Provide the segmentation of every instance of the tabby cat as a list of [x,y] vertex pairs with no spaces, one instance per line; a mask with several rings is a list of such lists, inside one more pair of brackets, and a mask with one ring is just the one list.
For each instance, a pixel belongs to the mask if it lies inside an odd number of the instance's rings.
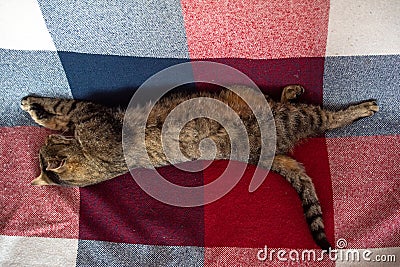
[[[128,171],[123,151],[121,131],[122,132],[125,110],[115,109],[89,102],[67,99],[27,96],[22,99],[21,104],[22,109],[28,112],[35,122],[49,129],[62,131],[64,134],[71,133],[72,137],[61,135],[50,135],[39,153],[41,172],[40,176],[32,181],[33,185],[87,186],[111,179]],[[379,109],[376,101],[366,101],[339,111],[326,110],[318,106],[299,103],[292,103],[305,91],[301,85],[290,85],[284,88],[279,102],[274,101],[265,95],[273,114],[276,128],[276,149],[271,170],[281,174],[295,189],[301,200],[306,219],[315,242],[323,249],[331,248],[325,233],[321,208],[311,178],[307,175],[303,166],[294,159],[287,155],[301,139],[323,133],[328,130],[345,126],[361,118],[372,116]],[[161,129],[168,114],[178,105],[189,99],[204,97],[216,99],[228,105],[237,113],[245,125],[248,135],[250,147],[249,163],[263,167],[260,156],[261,137],[259,128],[252,109],[236,94],[227,89],[213,92],[177,93],[165,97],[155,105],[147,119],[145,146],[153,167],[164,166],[175,162],[169,161],[163,151],[161,140]],[[230,147],[230,140],[226,131],[217,121],[204,118],[196,118],[187,123],[180,133],[179,146],[188,161],[199,159],[200,155],[199,144],[205,137],[214,141],[217,149],[214,159],[229,159]],[[135,120],[143,120],[142,115],[149,106],[144,106],[128,110],[131,117],[131,134],[135,135]],[[257,104],[259,97],[252,88],[237,87]],[[134,162],[128,166],[147,167],[144,159],[131,154]],[[223,114],[216,105],[214,112]],[[140,147],[140,144],[130,144],[134,147]],[[262,111],[263,105],[257,107]]]

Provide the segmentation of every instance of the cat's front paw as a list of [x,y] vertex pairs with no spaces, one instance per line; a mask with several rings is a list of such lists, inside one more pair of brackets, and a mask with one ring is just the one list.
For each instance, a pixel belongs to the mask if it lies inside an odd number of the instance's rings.
[[24,111],[28,112],[31,116],[37,123],[41,124],[40,121],[45,120],[50,118],[53,114],[47,112],[42,103],[43,102],[43,98],[34,96],[26,96],[21,99],[21,107]]
[[23,110],[28,112],[30,108],[30,102],[31,104],[30,98],[32,98],[32,96],[26,96],[22,98],[21,101],[20,106],[22,110],[23,108]]

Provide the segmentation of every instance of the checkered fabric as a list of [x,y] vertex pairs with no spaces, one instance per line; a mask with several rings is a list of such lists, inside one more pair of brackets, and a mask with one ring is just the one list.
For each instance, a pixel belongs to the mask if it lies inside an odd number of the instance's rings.
[[[0,266],[279,266],[296,264],[310,266],[348,266],[356,264],[374,266],[386,256],[393,254],[400,263],[400,3],[396,0],[377,1],[371,0],[248,0],[244,1],[102,0],[0,0]],[[330,132],[324,136],[308,139],[296,148],[293,156],[303,163],[309,175],[313,178],[322,206],[328,239],[333,244],[345,238],[347,245],[337,247],[372,251],[371,262],[352,262],[330,259],[293,261],[289,257],[310,249],[318,250],[309,232],[298,197],[293,189],[281,176],[271,172],[258,190],[248,193],[248,186],[255,167],[250,165],[236,187],[220,200],[201,207],[185,208],[170,206],[153,199],[139,187],[129,174],[87,188],[33,187],[29,182],[39,174],[38,151],[50,131],[38,126],[19,107],[21,97],[30,94],[91,100],[110,105],[126,105],[137,87],[155,73],[175,64],[199,60],[218,62],[231,66],[245,73],[265,92],[277,98],[281,87],[288,84],[303,84],[307,90],[300,101],[337,108],[366,99],[377,99],[381,110],[373,117],[361,120],[348,127]],[[202,172],[190,173],[166,166],[158,170],[170,181],[188,186],[202,185],[216,179],[228,162],[217,161]],[[269,250],[284,251],[262,260],[266,245]],[[381,266],[399,266],[392,262],[380,262]]]

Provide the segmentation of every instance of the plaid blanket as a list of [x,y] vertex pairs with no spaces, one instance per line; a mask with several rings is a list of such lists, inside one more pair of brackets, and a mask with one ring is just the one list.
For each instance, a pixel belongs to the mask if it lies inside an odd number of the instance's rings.
[[[396,266],[400,260],[400,121],[400,5],[399,1],[327,0],[172,1],[138,0],[94,1],[28,0],[4,1],[0,2],[0,217],[0,265],[6,266],[277,266],[297,264],[311,266],[371,265]],[[192,208],[175,207],[160,202],[147,195],[128,174],[100,184],[84,188],[36,187],[30,185],[30,181],[39,174],[38,149],[51,132],[35,124],[19,107],[20,98],[31,93],[47,96],[92,100],[109,105],[126,105],[138,86],[154,74],[174,64],[203,60],[226,64],[245,73],[265,92],[277,98],[283,85],[302,84],[307,89],[301,101],[337,108],[365,99],[377,98],[381,109],[374,117],[358,121],[353,125],[304,142],[294,150],[294,157],[303,163],[309,175],[313,178],[322,206],[328,239],[338,250],[335,255],[313,258],[312,252],[320,253],[312,239],[303,215],[300,201],[295,192],[281,176],[270,172],[264,183],[253,193],[248,193],[248,186],[255,167],[249,165],[237,186],[221,199],[208,205]],[[159,172],[170,181],[188,186],[202,185],[218,177],[228,162],[217,161],[201,172],[189,173],[170,167],[159,168]],[[345,258],[359,253],[360,261]]]

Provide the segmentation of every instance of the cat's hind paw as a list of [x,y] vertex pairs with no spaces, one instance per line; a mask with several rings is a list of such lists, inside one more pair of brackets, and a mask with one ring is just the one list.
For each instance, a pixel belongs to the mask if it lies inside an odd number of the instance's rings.
[[362,102],[362,103],[355,106],[354,107],[355,111],[356,111],[359,118],[368,117],[373,115],[380,110],[376,100],[367,100],[369,101]]
[[303,87],[300,85],[289,85],[285,87],[284,86],[281,97],[281,102],[283,103],[295,100],[302,95],[305,91],[304,87]]

